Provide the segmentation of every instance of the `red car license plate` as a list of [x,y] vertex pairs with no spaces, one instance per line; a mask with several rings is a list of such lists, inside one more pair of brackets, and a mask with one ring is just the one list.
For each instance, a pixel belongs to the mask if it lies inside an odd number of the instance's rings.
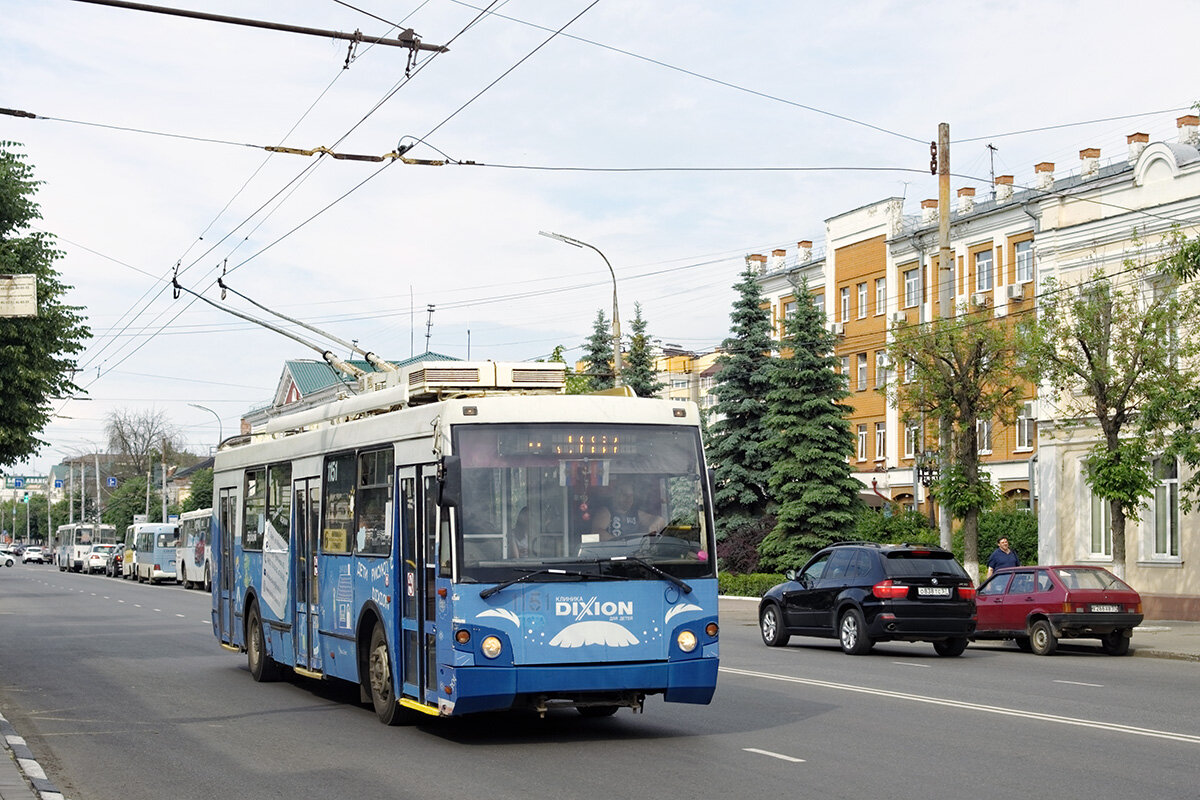
[[1092,604],[1090,608],[1093,613],[1116,613],[1120,611],[1120,606],[1113,604]]

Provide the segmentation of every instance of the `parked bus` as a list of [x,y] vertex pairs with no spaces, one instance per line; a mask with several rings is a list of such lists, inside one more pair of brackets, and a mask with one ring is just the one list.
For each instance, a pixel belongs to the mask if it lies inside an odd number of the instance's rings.
[[82,572],[86,568],[86,560],[93,544],[119,542],[114,525],[86,523],[80,522],[60,526],[57,530],[57,540],[60,544],[57,554],[57,562],[60,571]]
[[212,560],[211,552],[212,508],[183,512],[179,521],[180,545],[176,552],[177,578],[187,588],[202,588],[206,591],[211,590]]
[[[528,395],[505,390],[563,380],[558,364],[436,363],[415,365],[398,386],[268,422],[264,430],[223,442],[214,465],[214,632],[225,647],[246,652],[251,675],[258,681],[275,679],[287,667],[304,676],[355,682],[386,725],[423,714],[447,716],[501,709],[574,707],[587,716],[609,715],[624,706],[640,710],[647,695],[662,695],[665,701],[707,704],[714,693],[718,666],[717,587],[710,485],[702,451],[698,408],[689,402],[610,396]],[[613,534],[611,511],[603,531],[598,527],[619,483],[633,486],[638,507]],[[459,399],[436,399],[458,389]]]
[[138,582],[148,582],[152,584],[161,581],[176,582],[176,553],[179,542],[179,526],[174,523],[140,523],[130,526],[134,531],[134,575]]

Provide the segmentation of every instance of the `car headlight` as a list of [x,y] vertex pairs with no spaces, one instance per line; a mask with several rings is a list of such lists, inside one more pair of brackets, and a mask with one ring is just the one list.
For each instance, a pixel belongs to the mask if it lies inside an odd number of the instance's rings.
[[682,652],[689,653],[693,651],[697,645],[697,639],[694,633],[689,630],[682,630],[677,637],[677,644]]
[[502,644],[500,639],[495,636],[487,636],[481,641],[480,646],[481,651],[488,659],[494,659],[499,656],[502,650]]

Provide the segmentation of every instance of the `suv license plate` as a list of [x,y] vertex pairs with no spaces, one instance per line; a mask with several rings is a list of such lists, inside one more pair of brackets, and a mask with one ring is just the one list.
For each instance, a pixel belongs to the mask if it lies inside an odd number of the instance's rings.
[[1116,613],[1120,611],[1120,606],[1113,604],[1094,604],[1090,606],[1093,613]]
[[922,586],[918,588],[918,596],[923,597],[937,597],[948,598],[951,594],[951,587],[928,587]]

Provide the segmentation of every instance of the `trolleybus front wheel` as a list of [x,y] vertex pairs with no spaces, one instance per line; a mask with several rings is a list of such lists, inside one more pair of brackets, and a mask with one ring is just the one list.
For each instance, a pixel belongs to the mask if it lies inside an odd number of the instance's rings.
[[382,723],[391,726],[400,724],[407,716],[398,701],[394,693],[391,663],[386,637],[381,625],[376,624],[372,632],[368,654],[368,678],[370,695],[375,712]]

